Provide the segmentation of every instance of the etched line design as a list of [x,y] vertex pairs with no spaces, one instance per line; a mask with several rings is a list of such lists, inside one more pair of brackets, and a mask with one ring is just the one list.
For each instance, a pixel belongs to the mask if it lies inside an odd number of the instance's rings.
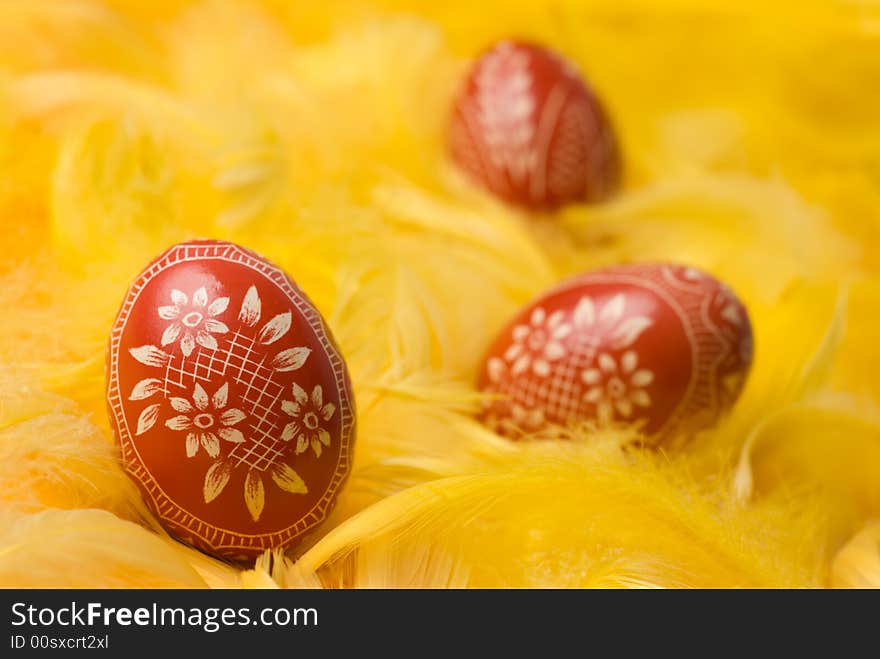
[[[590,284],[624,284],[649,290],[665,301],[678,318],[691,349],[691,372],[686,391],[664,425],[652,435],[659,437],[695,421],[715,420],[721,415],[723,404],[719,397],[719,369],[724,359],[735,347],[732,341],[709,317],[708,306],[712,299],[712,287],[707,287],[703,275],[692,269],[672,265],[640,264],[617,267],[614,272],[596,272],[569,280],[549,291],[549,295]],[[567,346],[567,353],[564,358],[553,363],[549,377],[537,378],[529,376],[503,380],[489,389],[507,395],[513,405],[525,410],[523,414],[539,410],[556,419],[577,418],[583,411],[583,383],[572,373],[578,373],[593,362],[596,354],[591,346],[581,347],[575,340]],[[670,289],[677,291],[675,297],[669,294]]]
[[248,425],[252,431],[244,444],[236,445],[230,453],[236,467],[244,465],[264,472],[284,455],[278,422],[279,416],[274,409],[283,394],[284,386],[274,379],[275,371],[265,364],[265,353],[259,361],[255,360],[255,339],[242,334],[240,328],[229,337],[223,340],[217,350],[208,350],[201,347],[189,357],[175,353],[166,365],[165,388],[166,396],[173,388],[189,392],[196,382],[208,383],[214,375],[225,379],[230,370],[235,383],[245,388],[240,397],[241,401],[247,404],[246,410],[248,417],[255,420]]
[[[157,510],[165,510],[170,499],[143,465],[122,406],[122,397],[119,387],[119,365],[120,343],[133,308],[144,288],[158,274],[175,264],[190,260],[215,259],[241,264],[262,275],[280,289],[311,327],[334,374],[339,407],[341,433],[335,471],[323,494],[303,518],[286,529],[268,533],[247,534],[216,527],[197,519],[172,502],[170,512],[162,518],[188,538],[193,534],[219,551],[230,553],[245,547],[261,547],[267,544],[282,544],[313,527],[325,518],[331,507],[336,489],[348,475],[354,420],[352,397],[343,361],[322,320],[297,286],[279,269],[269,265],[237,246],[209,244],[178,246],[170,249],[132,284],[118,315],[110,343],[111,353],[107,393],[127,470],[140,483]],[[238,369],[238,382],[247,377],[252,386],[247,400],[253,409],[262,411],[254,425],[265,431],[272,418],[266,413],[281,394],[272,386],[271,371],[264,363],[252,360],[253,342],[248,345],[237,331],[224,345],[223,355],[219,357],[210,351],[198,351],[190,365],[179,358],[167,360],[163,391],[167,397],[171,391],[186,387],[189,382],[203,381],[213,373],[226,373],[230,367]],[[249,451],[241,449],[240,464],[245,463],[260,470],[276,449],[261,434]],[[197,522],[198,530],[192,531]]]

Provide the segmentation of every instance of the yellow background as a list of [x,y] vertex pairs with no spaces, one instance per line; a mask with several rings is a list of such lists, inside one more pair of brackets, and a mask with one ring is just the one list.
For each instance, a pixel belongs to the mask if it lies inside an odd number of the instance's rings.
[[[724,0],[504,2],[200,2],[9,0],[0,3],[0,575],[5,586],[880,586],[880,349],[880,4],[868,0],[787,2]],[[190,550],[162,535],[119,466],[103,402],[103,362],[108,330],[129,281],[168,244],[199,236],[231,239],[261,252],[287,270],[319,305],[346,354],[355,385],[360,424],[353,475],[331,520],[294,554],[262,558],[254,569],[238,570]],[[620,434],[574,431],[571,441],[513,444],[489,434],[469,417],[477,403],[472,384],[483,350],[513,311],[567,274],[607,264],[646,259],[682,261],[709,270],[732,285],[751,310],[757,358],[745,394],[727,420],[682,452],[620,456]],[[445,157],[445,126],[454,93],[472,58],[495,40],[512,35],[546,42],[578,64],[612,114],[625,155],[625,188],[607,204],[570,206],[554,216],[538,217],[507,207],[465,182]]]

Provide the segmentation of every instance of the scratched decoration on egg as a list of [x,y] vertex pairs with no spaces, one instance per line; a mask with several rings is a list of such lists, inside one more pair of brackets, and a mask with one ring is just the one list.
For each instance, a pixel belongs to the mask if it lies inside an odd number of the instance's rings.
[[211,554],[235,560],[251,559],[267,548],[290,547],[326,518],[350,470],[355,428],[353,396],[345,363],[320,313],[287,274],[256,254],[235,244],[216,241],[194,241],[173,246],[147,267],[131,286],[112,329],[108,359],[108,401],[111,419],[126,469],[163,525],[175,536]]
[[587,86],[573,65],[549,50],[532,44],[501,41],[477,60],[455,103],[449,131],[450,150],[453,160],[473,179],[505,200],[532,209],[553,209],[563,204],[580,201],[598,201],[608,196],[617,186],[621,167],[619,149],[611,123],[598,98]]
[[495,431],[513,438],[549,427],[591,420],[600,426],[629,423],[638,427],[649,444],[685,441],[697,431],[715,424],[737,399],[745,383],[752,362],[753,340],[750,322],[745,307],[728,287],[695,268],[669,264],[635,264],[608,268],[580,275],[545,293],[519,313],[491,345],[479,377],[478,388],[495,396],[485,401],[481,419]]

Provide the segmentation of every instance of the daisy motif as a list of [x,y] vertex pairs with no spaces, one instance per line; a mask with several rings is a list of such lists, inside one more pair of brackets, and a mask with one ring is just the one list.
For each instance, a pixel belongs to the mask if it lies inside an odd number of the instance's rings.
[[225,409],[228,399],[228,383],[224,383],[214,394],[209,401],[208,395],[200,384],[196,382],[191,401],[180,397],[170,397],[170,403],[174,410],[182,414],[166,420],[165,425],[172,430],[187,431],[186,442],[186,457],[195,457],[200,445],[210,457],[215,458],[220,454],[220,439],[236,444],[243,443],[245,439],[242,432],[233,427],[246,418],[245,413],[235,408]]
[[158,316],[164,320],[172,321],[165,330],[161,338],[162,347],[175,343],[179,338],[182,352],[185,356],[189,356],[197,343],[209,350],[215,350],[219,347],[216,340],[211,334],[222,334],[229,331],[228,326],[214,317],[225,311],[229,303],[229,297],[219,297],[209,303],[206,287],[201,287],[193,293],[191,300],[185,293],[177,289],[173,289],[170,294],[172,305],[158,307]]
[[512,332],[513,342],[504,354],[504,359],[512,365],[510,371],[511,375],[516,376],[530,369],[536,376],[545,377],[550,374],[550,362],[561,358],[567,353],[562,342],[572,331],[572,326],[564,321],[564,311],[556,311],[548,317],[543,307],[538,307],[533,310],[528,324],[517,325]]
[[295,401],[282,401],[282,410],[294,419],[284,427],[281,438],[286,442],[296,438],[295,454],[302,454],[310,446],[318,458],[321,454],[323,446],[329,446],[331,439],[330,434],[321,424],[329,421],[335,413],[335,405],[329,402],[324,405],[322,387],[316,384],[310,397],[302,387],[293,382],[292,390]]
[[622,355],[619,363],[608,353],[600,353],[597,358],[598,368],[590,368],[582,372],[582,380],[590,387],[583,396],[586,402],[596,405],[599,418],[608,422],[616,413],[626,419],[631,418],[635,406],[646,408],[651,405],[651,399],[645,388],[654,381],[653,371],[638,368],[638,354],[630,349]]

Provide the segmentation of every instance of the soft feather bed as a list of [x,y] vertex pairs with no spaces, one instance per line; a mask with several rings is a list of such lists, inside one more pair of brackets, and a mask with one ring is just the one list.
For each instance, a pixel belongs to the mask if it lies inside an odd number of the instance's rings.
[[[755,0],[562,0],[538,2],[157,2],[78,0],[8,0],[0,4],[0,490],[0,585],[18,587],[880,587],[880,320],[880,6],[872,2],[759,2]],[[149,260],[172,243],[195,237],[223,238],[252,247],[285,268],[319,305],[348,359],[358,404],[359,426],[353,474],[329,522],[288,556],[265,554],[254,566],[230,567],[164,535],[122,471],[103,404],[104,353],[110,325],[129,282]],[[729,417],[680,452],[620,452],[626,434],[575,428],[563,439],[513,443],[492,434],[471,418],[479,402],[472,384],[484,350],[511,314],[550,284],[581,270],[634,260],[679,260],[705,269],[730,283],[750,308],[757,353],[747,389]],[[521,36],[553,46],[578,64],[606,103],[622,140],[626,171],[623,190],[609,202],[538,217],[506,206],[464,181],[446,157],[444,131],[452,98],[470,60],[493,40]]]

